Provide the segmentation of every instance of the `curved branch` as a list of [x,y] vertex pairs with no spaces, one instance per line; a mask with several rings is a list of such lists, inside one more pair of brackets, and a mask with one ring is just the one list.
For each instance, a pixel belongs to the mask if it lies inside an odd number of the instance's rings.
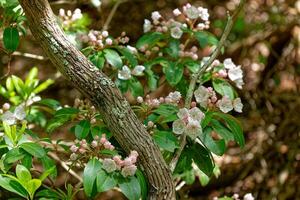
[[47,55],[60,72],[82,92],[99,110],[104,120],[116,139],[125,151],[136,150],[139,154],[139,160],[142,168],[149,182],[149,199],[175,199],[175,190],[170,171],[161,154],[159,149],[132,110],[129,104],[114,83],[104,74],[99,70],[78,50],[69,42],[59,26],[47,0],[19,0],[19,1],[25,12],[32,33],[35,38],[41,45]]

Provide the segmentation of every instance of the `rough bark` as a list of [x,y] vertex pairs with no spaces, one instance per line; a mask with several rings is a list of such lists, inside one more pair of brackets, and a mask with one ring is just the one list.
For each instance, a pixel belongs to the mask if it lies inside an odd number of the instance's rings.
[[158,148],[154,143],[152,139],[132,110],[129,104],[112,81],[104,74],[100,71],[78,50],[69,42],[56,22],[56,19],[47,0],[19,0],[19,1],[25,12],[32,33],[35,38],[40,44],[50,59],[60,72],[80,90],[99,110],[105,122],[121,146],[128,152],[132,150],[138,151],[140,164],[149,182],[149,199],[175,199],[175,191],[170,170],[168,168]]

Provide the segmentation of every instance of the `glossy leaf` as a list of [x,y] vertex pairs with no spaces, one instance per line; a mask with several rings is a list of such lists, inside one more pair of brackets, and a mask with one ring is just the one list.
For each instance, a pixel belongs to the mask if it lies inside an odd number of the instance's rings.
[[105,49],[104,52],[104,56],[107,62],[111,65],[118,68],[122,68],[123,65],[122,60],[118,53],[114,50],[110,49]]
[[5,48],[11,52],[15,51],[17,48],[19,44],[19,33],[17,29],[18,28],[12,27],[8,27],[4,29],[3,36],[3,43]]
[[177,138],[172,132],[162,131],[158,131],[154,133],[153,136],[152,136],[156,144],[161,148],[170,152],[174,152],[175,149],[179,147],[179,143]]
[[95,195],[96,193],[96,185],[95,181],[97,177],[97,174],[102,170],[101,167],[101,163],[96,158],[92,158],[87,164],[84,170],[83,175],[83,185],[85,193],[88,197],[91,197]]
[[23,143],[20,145],[20,149],[21,148],[30,154],[35,157],[40,158],[44,157],[46,154],[45,150],[38,144],[37,143],[29,142],[25,142],[27,143]]
[[117,182],[112,176],[111,178],[111,174],[108,174],[103,170],[102,169],[97,173],[96,177],[97,175],[97,190],[98,192],[102,192],[107,191],[114,188],[117,184]]
[[83,120],[79,122],[75,127],[75,135],[78,139],[82,139],[86,138],[89,133],[91,125],[89,121],[87,120]]
[[132,176],[125,179],[121,179],[123,180],[119,182],[119,186],[123,194],[130,200],[139,200],[141,195],[141,188],[138,179],[134,176]]

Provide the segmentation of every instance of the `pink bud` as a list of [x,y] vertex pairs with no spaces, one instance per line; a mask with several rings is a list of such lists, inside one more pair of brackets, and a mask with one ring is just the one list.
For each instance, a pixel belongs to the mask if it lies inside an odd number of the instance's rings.
[[79,150],[79,154],[80,153],[82,154],[86,152],[86,150],[82,148],[80,148]]
[[193,108],[197,106],[195,101],[192,101],[191,104],[192,109]]
[[77,152],[78,148],[76,145],[72,145],[70,148],[70,149],[73,153]]
[[91,142],[91,146],[95,148],[98,146],[98,142],[94,140]]
[[139,103],[143,103],[143,97],[139,96],[137,98],[137,102]]
[[10,104],[8,103],[4,103],[2,107],[4,111],[11,109],[10,108]]
[[111,147],[111,143],[108,141],[107,140],[104,144],[104,146],[106,149],[110,149]]

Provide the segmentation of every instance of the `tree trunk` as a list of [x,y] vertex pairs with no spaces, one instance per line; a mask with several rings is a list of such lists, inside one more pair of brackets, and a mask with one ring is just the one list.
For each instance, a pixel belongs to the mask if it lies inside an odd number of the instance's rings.
[[132,110],[129,104],[114,83],[104,74],[99,70],[78,50],[69,42],[57,23],[54,15],[47,0],[19,0],[19,1],[25,12],[32,33],[35,38],[41,45],[47,55],[60,72],[80,90],[99,110],[105,122],[116,139],[125,151],[136,150],[139,154],[139,161],[149,183],[149,199],[175,199],[175,188],[172,179],[171,173],[161,154],[159,149]]

